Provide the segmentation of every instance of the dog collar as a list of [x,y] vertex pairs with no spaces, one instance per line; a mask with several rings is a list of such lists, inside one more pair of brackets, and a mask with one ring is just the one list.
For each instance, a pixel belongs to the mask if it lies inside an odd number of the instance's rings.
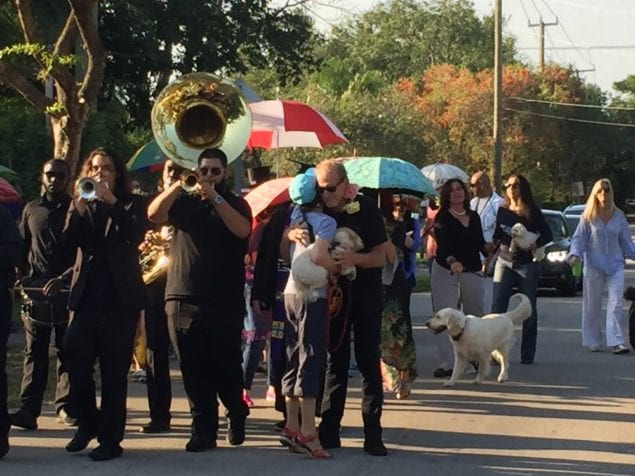
[[461,338],[467,326],[467,322],[466,321],[465,325],[458,334],[454,335],[451,335],[452,340],[455,341],[459,341]]

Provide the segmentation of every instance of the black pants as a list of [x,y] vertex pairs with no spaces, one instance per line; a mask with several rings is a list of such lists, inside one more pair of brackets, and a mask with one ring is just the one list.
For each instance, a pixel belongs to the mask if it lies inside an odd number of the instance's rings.
[[[26,409],[31,415],[37,418],[41,412],[43,398],[48,378],[49,358],[49,345],[51,337],[54,330],[54,346],[56,357],[56,380],[55,405],[56,413],[63,409],[72,416],[72,410],[68,408],[70,389],[68,374],[65,367],[63,357],[63,345],[64,337],[67,326],[67,311],[64,306],[58,305],[53,307],[44,303],[36,308],[32,308],[30,314],[33,319],[25,318],[23,319],[26,339],[24,351],[23,372],[20,395],[22,408]],[[32,319],[42,322],[62,322],[55,325],[46,325],[38,324]]]
[[[345,302],[342,307],[343,311],[331,321],[331,330],[325,382],[322,400],[322,418],[319,429],[320,435],[332,440],[338,436],[342,417],[344,412],[347,389],[350,360],[350,337],[351,325],[354,331],[354,344],[356,360],[362,379],[362,417],[366,442],[381,439],[382,431],[380,422],[383,400],[383,393],[380,366],[380,333],[382,302],[380,289],[376,292],[368,292],[353,294],[350,306]],[[348,318],[344,315],[348,309]]]
[[192,418],[192,434],[198,434],[216,438],[218,427],[218,397],[227,410],[226,414],[232,420],[245,419],[249,411],[242,399],[243,379],[242,369],[241,334],[244,311],[244,301],[241,295],[237,300],[208,303],[196,305],[179,301],[166,301],[166,308],[170,333],[178,353],[184,386],[188,396]]
[[[139,312],[118,307],[110,309],[79,309],[73,313],[64,338],[64,353],[71,386],[71,405],[79,424],[79,432],[97,435],[99,442],[110,441],[118,444],[123,438],[126,420],[127,376],[130,365],[135,334]],[[97,410],[95,385],[93,377],[95,362],[99,360],[101,380],[101,410]]]
[[165,279],[161,279],[147,286],[148,304],[145,313],[145,327],[147,342],[147,392],[150,417],[153,422],[160,422],[169,424],[171,420],[170,408],[172,399],[169,360],[169,344],[170,340],[167,319],[165,312],[164,295]]
[[12,306],[12,299],[8,290],[0,290],[0,438],[7,438],[10,426],[7,405],[8,390],[7,385],[6,363],[7,361],[7,344],[10,331],[11,314]]

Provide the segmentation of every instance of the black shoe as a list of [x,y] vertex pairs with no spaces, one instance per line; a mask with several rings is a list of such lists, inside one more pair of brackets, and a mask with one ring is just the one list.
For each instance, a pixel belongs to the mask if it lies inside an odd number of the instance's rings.
[[234,419],[228,418],[228,425],[226,437],[226,441],[231,445],[236,446],[241,445],[245,440],[245,422],[246,418],[244,417],[240,419]]
[[28,430],[36,430],[38,427],[36,418],[25,408],[21,408],[16,412],[9,415],[9,420],[11,425],[22,428]]
[[171,431],[170,423],[167,422],[151,421],[148,424],[141,427],[140,430],[141,433],[150,434],[166,433]]
[[437,368],[433,373],[434,378],[439,378],[450,377],[452,374],[453,369],[449,369]]
[[112,459],[121,456],[123,452],[123,448],[119,444],[108,441],[104,441],[96,448],[90,452],[88,456],[95,461],[104,461]]
[[328,449],[333,449],[341,447],[341,440],[339,435],[332,435],[320,433],[319,438],[321,444],[323,448]]
[[0,460],[9,452],[10,448],[9,442],[8,437],[0,438]]
[[370,455],[375,456],[386,456],[388,453],[387,449],[381,440],[374,441],[365,441],[363,447],[364,451]]
[[64,408],[61,408],[57,414],[57,418],[56,421],[66,426],[73,427],[79,426],[76,418],[72,417],[68,414]]
[[87,447],[90,442],[96,435],[91,433],[87,433],[83,431],[78,430],[75,434],[73,438],[66,446],[66,450],[69,452],[78,452],[83,450]]
[[203,435],[193,435],[186,445],[185,450],[189,452],[202,452],[206,450],[213,449],[217,447],[216,439],[209,436]]
[[287,423],[286,419],[282,420],[281,420],[275,423],[273,426],[274,431],[276,431],[280,432],[285,428]]

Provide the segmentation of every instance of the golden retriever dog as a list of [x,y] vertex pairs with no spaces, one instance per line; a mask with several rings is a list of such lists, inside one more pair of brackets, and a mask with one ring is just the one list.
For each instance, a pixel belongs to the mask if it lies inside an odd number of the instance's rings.
[[492,357],[500,364],[500,370],[497,381],[502,383],[508,379],[509,359],[509,352],[514,343],[514,325],[519,325],[531,315],[532,307],[530,300],[526,295],[517,292],[510,300],[516,298],[520,299],[520,303],[513,309],[501,314],[491,313],[480,318],[475,316],[465,315],[460,311],[452,308],[445,308],[438,311],[432,319],[427,322],[426,326],[436,334],[447,330],[453,344],[455,360],[453,371],[449,380],[444,383],[445,386],[453,386],[463,374],[468,363],[473,362],[478,363],[478,369],[476,377],[473,383],[480,384],[489,373]]
[[[310,244],[307,248],[294,259],[291,267],[291,271],[293,278],[297,295],[306,300],[313,302],[318,298],[319,294],[318,290],[326,285],[328,281],[328,273],[326,269],[314,263],[311,258],[311,250],[315,244]],[[363,249],[363,243],[359,235],[349,228],[342,227],[337,229],[333,239],[329,248],[331,252],[349,249],[356,251]],[[342,275],[347,277],[351,280],[355,279],[356,275],[356,268],[353,266],[340,271]]]
[[[528,231],[522,223],[517,223],[511,228],[512,238],[510,249],[510,253],[513,255],[517,247],[525,250],[535,243],[539,236],[538,234]],[[543,260],[545,256],[545,247],[543,246],[532,251],[533,261],[536,262]]]

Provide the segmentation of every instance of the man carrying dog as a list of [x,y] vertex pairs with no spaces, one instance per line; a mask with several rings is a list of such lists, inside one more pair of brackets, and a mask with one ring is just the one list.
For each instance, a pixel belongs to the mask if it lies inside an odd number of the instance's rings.
[[[338,227],[349,227],[360,236],[365,247],[360,253],[350,250],[333,252],[332,258],[343,268],[357,266],[357,278],[349,285],[342,279],[342,288],[347,295],[338,316],[333,317],[322,407],[322,417],[319,429],[320,441],[325,448],[337,448],[341,446],[339,431],[345,406],[350,358],[350,332],[353,328],[356,360],[362,377],[362,414],[364,430],[364,451],[374,456],[384,456],[388,452],[382,441],[381,417],[383,400],[382,380],[380,370],[380,331],[382,304],[381,272],[385,262],[385,248],[387,241],[382,217],[374,201],[364,196],[353,196],[344,166],[333,160],[326,160],[316,165],[317,192],[324,205],[324,212],[336,219]],[[293,227],[289,232],[289,239],[295,241],[308,240],[308,231]]]
[[178,181],[168,187],[148,206],[148,217],[156,224],[166,223],[174,227],[166,285],[166,311],[170,333],[179,357],[184,384],[190,403],[192,418],[192,437],[186,445],[186,451],[199,452],[215,448],[218,428],[218,396],[226,407],[229,420],[227,440],[230,445],[241,445],[245,437],[245,421],[249,411],[242,398],[243,384],[241,342],[241,334],[245,309],[244,290],[244,258],[251,227],[251,214],[245,201],[232,193],[226,184],[227,156],[219,149],[206,149],[199,155],[197,172],[198,182],[194,193],[184,193]]
[[23,373],[20,398],[22,407],[10,416],[11,424],[29,430],[36,430],[48,377],[49,363],[49,343],[53,329],[55,332],[54,347],[57,359],[55,407],[59,422],[72,427],[76,423],[69,408],[70,385],[63,358],[63,340],[68,323],[67,294],[60,291],[70,285],[70,277],[75,256],[74,250],[65,250],[60,247],[60,241],[71,199],[68,193],[70,170],[67,162],[60,159],[46,161],[43,167],[41,177],[42,188],[40,197],[30,202],[25,206],[20,224],[20,230],[28,255],[22,284],[31,303],[25,310],[23,318],[26,339],[24,351]]

